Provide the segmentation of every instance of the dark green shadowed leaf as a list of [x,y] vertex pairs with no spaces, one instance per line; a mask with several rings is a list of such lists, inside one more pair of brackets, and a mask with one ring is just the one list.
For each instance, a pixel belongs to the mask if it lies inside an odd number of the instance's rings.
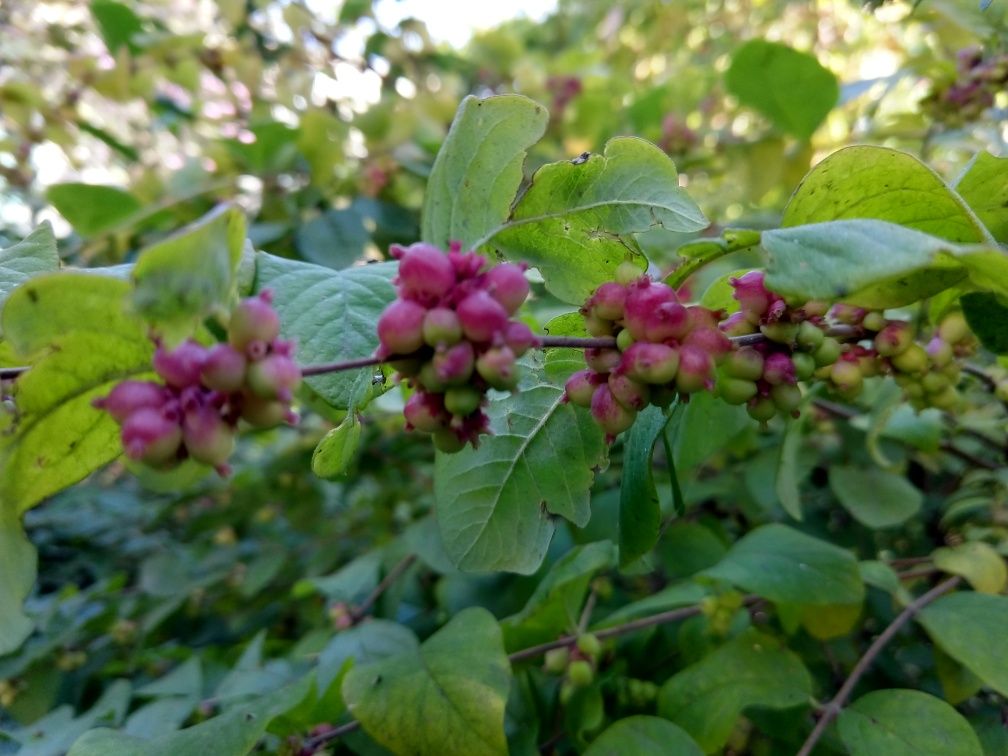
[[830,487],[837,498],[856,520],[873,529],[889,528],[901,524],[919,511],[923,503],[923,497],[920,491],[907,481],[903,476],[874,467],[835,466],[830,468],[829,477]]
[[783,44],[753,39],[737,49],[725,77],[726,86],[741,102],[763,113],[780,129],[803,139],[808,139],[837,103],[839,96],[839,85],[835,75],[820,64],[814,56],[793,49]]
[[652,469],[652,457],[656,443],[669,420],[660,407],[651,405],[640,413],[626,436],[624,450],[624,464],[620,490],[619,541],[619,554],[621,567],[629,564],[650,551],[657,542],[661,523],[661,512]]
[[678,756],[702,756],[703,752],[684,730],[668,721],[657,717],[638,715],[619,720],[610,726],[584,750],[584,756],[625,756],[630,753],[636,756],[667,756],[672,753]]
[[472,96],[463,99],[431,171],[425,195],[422,215],[421,234],[422,240],[447,248],[450,241],[458,241],[466,249],[506,220],[523,176],[523,165],[527,149],[536,143],[545,131],[549,116],[545,108],[524,96],[509,94],[480,100]]
[[646,262],[633,237],[656,226],[670,231],[691,232],[707,227],[709,221],[679,185],[675,164],[656,146],[638,138],[614,138],[607,143],[604,152],[582,161],[561,161],[541,167],[505,226],[490,233],[480,242],[500,251],[506,258],[525,261],[541,270],[547,289],[564,302],[579,304],[600,284],[613,278],[614,270],[628,259],[645,268]]
[[602,433],[587,411],[564,402],[564,390],[553,385],[540,385],[490,403],[488,410],[493,434],[482,438],[478,449],[467,448],[456,454],[438,454],[435,472],[435,495],[438,519],[446,551],[459,568],[466,571],[503,570],[529,574],[539,568],[554,530],[553,516],[561,515],[582,528],[589,518],[589,491],[594,480],[594,471],[607,457]]
[[396,754],[422,756],[498,756],[508,752],[504,732],[504,711],[511,680],[509,664],[504,652],[500,630],[492,615],[484,609],[473,608],[462,611],[415,650],[351,669],[343,681],[342,691],[350,712],[374,739]]
[[996,354],[1008,354],[1008,299],[994,294],[981,292],[973,292],[963,295],[960,299],[964,315],[971,329],[985,347]]
[[35,549],[26,537],[15,509],[0,499],[0,657],[17,649],[33,629],[33,622],[23,613],[22,604],[31,589],[36,577],[37,557]]

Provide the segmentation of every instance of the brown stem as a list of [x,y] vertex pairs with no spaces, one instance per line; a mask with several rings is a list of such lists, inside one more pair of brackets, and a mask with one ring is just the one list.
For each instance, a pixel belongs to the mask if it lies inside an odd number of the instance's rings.
[[417,558],[415,554],[408,554],[393,567],[360,605],[350,609],[350,616],[352,621],[355,625],[368,614],[374,605],[387,589],[413,565]]
[[823,707],[821,717],[796,756],[809,756],[832,722],[843,708],[857,684],[887,644],[920,610],[957,586],[961,580],[958,576],[950,578],[919,597],[906,607],[875,640],[859,660],[844,683],[831,701]]
[[378,365],[386,361],[387,358],[373,356],[329,363],[301,366],[301,372],[303,376],[311,376],[360,368],[369,366]]

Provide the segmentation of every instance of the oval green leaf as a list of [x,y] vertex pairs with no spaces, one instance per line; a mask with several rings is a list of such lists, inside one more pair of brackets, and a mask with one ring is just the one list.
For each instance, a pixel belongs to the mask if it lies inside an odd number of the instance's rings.
[[667,756],[671,754],[678,756],[702,756],[703,752],[684,730],[668,721],[657,717],[638,715],[619,720],[610,726],[584,750],[584,756],[625,756],[630,753],[636,756]]

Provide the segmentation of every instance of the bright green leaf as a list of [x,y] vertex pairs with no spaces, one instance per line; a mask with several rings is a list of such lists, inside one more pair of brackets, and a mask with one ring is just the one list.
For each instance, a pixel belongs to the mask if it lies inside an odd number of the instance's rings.
[[1008,245],[1008,157],[995,157],[986,152],[980,152],[970,162],[956,184],[955,189],[999,242]]
[[361,426],[357,413],[351,412],[346,417],[339,425],[328,432],[319,443],[314,451],[311,462],[312,470],[317,476],[327,479],[337,478],[345,473],[356,452],[360,441]]
[[690,232],[705,228],[709,221],[679,185],[675,165],[657,146],[637,138],[615,138],[608,142],[603,153],[581,161],[561,161],[540,167],[506,225],[489,233],[479,244],[487,243],[511,259],[526,261],[541,271],[547,288],[562,301],[579,305],[600,284],[613,278],[614,270],[627,259],[645,267],[647,261],[638,250],[633,235],[658,227],[671,231]]
[[523,164],[527,149],[536,143],[545,131],[549,116],[545,108],[524,96],[511,94],[481,99],[471,96],[463,100],[431,171],[424,200],[421,234],[423,240],[446,248],[451,241],[457,241],[467,248],[506,220],[523,176]]
[[829,472],[830,488],[839,501],[855,519],[867,527],[874,529],[893,527],[904,522],[919,511],[923,503],[923,496],[919,490],[907,481],[905,477],[876,467],[856,466],[832,466]]
[[246,223],[244,214],[235,206],[223,205],[187,228],[141,251],[131,274],[135,287],[133,301],[138,313],[158,325],[187,335],[200,321],[215,310],[226,308],[235,287],[235,277],[245,241]]
[[968,541],[957,546],[940,548],[933,551],[932,558],[935,566],[944,572],[961,576],[967,579],[973,588],[979,592],[993,594],[1001,593],[1008,583],[1008,569],[1002,556],[989,544],[979,541]]
[[17,649],[33,629],[33,622],[23,613],[22,606],[36,578],[37,556],[35,549],[25,535],[19,517],[11,507],[0,505],[0,657]]
[[458,614],[416,650],[351,669],[344,680],[342,690],[350,712],[376,741],[397,754],[421,756],[472,756],[506,754],[507,748],[504,732],[504,709],[510,685],[510,670],[497,623],[488,611],[473,607]]
[[132,11],[128,5],[112,0],[94,0],[91,4],[91,11],[98,25],[102,36],[110,53],[115,55],[119,48],[125,45],[132,51],[136,51],[137,47],[133,41],[133,36],[143,31],[143,26],[139,17]]
[[[375,325],[382,311],[396,296],[391,281],[397,270],[397,265],[383,263],[353,267],[337,272],[328,268],[258,253],[255,290],[272,289],[274,297],[274,306],[281,319],[281,335],[296,342],[298,363],[315,364],[370,356],[379,345]],[[307,378],[306,383],[333,407],[345,408],[359,406],[373,391],[374,368],[335,372]]]
[[574,633],[591,578],[599,571],[610,567],[615,560],[611,542],[598,542],[574,548],[558,560],[536,587],[534,592],[520,612],[501,621],[506,648],[511,651],[551,640],[566,632]]
[[952,706],[938,698],[919,691],[890,689],[874,691],[863,696],[841,712],[836,724],[840,737],[851,756],[969,756],[984,756],[979,741],[969,724]]
[[51,186],[46,193],[46,198],[64,217],[78,233],[84,236],[92,236],[114,228],[140,210],[142,206],[139,199],[128,191],[110,186],[76,183],[64,183]]
[[60,261],[55,238],[50,224],[46,221],[21,241],[0,251],[0,307],[15,288],[33,276],[58,270]]
[[621,567],[629,564],[649,552],[657,544],[661,523],[661,511],[652,468],[652,457],[655,445],[669,420],[659,407],[651,405],[640,413],[624,440],[624,462],[620,490],[619,531],[619,557]]
[[730,229],[724,231],[720,238],[702,238],[689,242],[678,248],[677,255],[682,258],[678,266],[666,277],[665,282],[674,288],[678,288],[695,272],[709,263],[727,255],[751,249],[760,244],[761,231],[742,229]]
[[751,629],[723,645],[700,661],[677,673],[664,684],[658,697],[658,712],[680,726],[698,742],[705,752],[710,753],[723,747],[730,735],[740,714],[749,707],[783,709],[807,704],[811,695],[811,678],[798,656],[783,647],[775,638]]
[[852,146],[837,151],[815,166],[802,181],[789,201],[782,219],[782,226],[794,226],[848,219],[874,219],[897,224],[956,243],[979,243],[991,241],[989,234],[962,198],[949,188],[935,171],[910,154],[879,146]]
[[684,730],[668,721],[657,717],[638,715],[622,719],[611,725],[594,740],[584,752],[584,756],[625,756],[629,754],[636,756],[667,756],[672,753],[678,756],[702,756],[703,752]]
[[917,618],[937,645],[979,677],[990,687],[1003,696],[1008,696],[1008,654],[1006,650],[1005,629],[1008,625],[1008,597],[969,592],[957,592],[942,597],[919,613]]
[[835,75],[820,64],[814,56],[796,50],[786,45],[757,39],[749,41],[734,52],[731,64],[725,75],[726,88],[743,103],[763,113],[782,130],[804,139],[809,138],[839,99],[839,85]]
[[471,571],[504,570],[531,574],[540,565],[554,530],[553,515],[561,515],[582,528],[589,519],[589,491],[594,479],[594,469],[604,462],[607,452],[601,432],[586,410],[564,403],[562,388],[543,384],[489,404],[492,435],[482,438],[478,449],[467,448],[457,454],[438,454],[435,475],[435,494],[438,519],[446,551],[460,569]]
[[754,529],[737,541],[722,560],[703,574],[726,580],[739,587],[775,602],[810,605],[859,603],[865,594],[856,559],[846,550],[783,525],[769,524]]
[[2,330],[11,345],[32,368],[15,382],[13,393],[19,413],[0,443],[0,478],[5,482],[0,494],[4,506],[23,511],[46,497],[78,481],[121,453],[118,424],[107,414],[93,407],[91,401],[108,393],[120,380],[139,377],[149,372],[153,348],[143,323],[124,311],[128,285],[116,279],[78,273],[59,273],[33,279],[15,290],[5,304],[2,315]]

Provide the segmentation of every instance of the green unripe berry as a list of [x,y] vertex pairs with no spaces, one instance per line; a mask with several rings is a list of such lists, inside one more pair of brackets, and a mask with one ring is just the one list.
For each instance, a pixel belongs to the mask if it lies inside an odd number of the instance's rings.
[[955,387],[949,386],[937,394],[927,396],[928,403],[935,408],[947,411],[955,409],[960,404],[961,398],[959,393]]
[[770,392],[772,400],[778,409],[783,413],[789,414],[797,409],[801,405],[802,395],[800,390],[797,385],[785,384],[782,384],[772,387]]
[[869,331],[880,331],[886,326],[887,321],[881,311],[871,311],[866,313],[862,322],[863,327]]
[[911,399],[923,399],[925,395],[924,387],[919,383],[911,380],[906,382],[902,387],[905,395]]
[[565,671],[568,665],[570,658],[570,654],[569,647],[564,647],[552,649],[546,652],[544,656],[544,670],[550,673],[559,674]]
[[439,428],[432,433],[432,437],[435,447],[440,451],[447,453],[455,453],[462,450],[466,444],[454,431],[448,428]]
[[856,363],[846,360],[839,360],[833,364],[830,374],[830,378],[837,388],[843,393],[848,394],[860,391],[863,385],[863,376],[859,367]]
[[913,334],[909,324],[902,321],[890,322],[878,332],[874,339],[874,346],[878,354],[887,357],[893,357],[906,351],[913,342]]
[[621,352],[626,351],[635,341],[629,330],[624,328],[617,334],[616,339],[617,348]]
[[241,418],[253,426],[259,428],[272,428],[284,422],[291,414],[287,403],[277,400],[269,400],[247,393],[242,396],[241,405]]
[[476,361],[476,369],[480,376],[492,387],[499,390],[513,390],[517,386],[519,377],[515,362],[515,356],[511,349],[506,346],[502,347],[492,347],[483,353]]
[[804,321],[800,324],[796,340],[797,344],[809,351],[814,351],[822,344],[825,337],[823,330],[810,321]]
[[476,410],[482,401],[483,395],[479,390],[471,386],[458,386],[447,389],[444,395],[444,404],[446,409],[454,415],[463,417],[467,416]]
[[462,327],[457,315],[454,311],[448,308],[438,307],[428,311],[424,317],[422,329],[423,337],[426,344],[432,347],[442,345],[451,346],[462,339]]
[[758,380],[763,374],[764,358],[762,354],[752,347],[741,347],[727,355],[722,364],[722,369],[727,376],[750,381]]
[[918,344],[911,344],[905,351],[890,358],[891,362],[896,369],[904,373],[922,375],[928,370],[929,364],[928,356],[925,350]]
[[794,365],[795,376],[797,380],[806,381],[810,379],[816,370],[816,365],[814,357],[810,354],[803,352],[795,352],[792,356],[792,361]]
[[793,344],[799,332],[799,325],[794,323],[778,322],[760,326],[761,332],[770,340],[778,343],[787,344]]
[[590,662],[583,660],[575,660],[570,662],[567,669],[567,680],[576,688],[582,688],[590,685],[594,677],[594,671]]
[[588,313],[583,316],[586,329],[591,336],[598,337],[612,336],[615,324],[611,321],[600,318],[592,313]]
[[816,365],[822,367],[834,364],[839,358],[842,351],[840,343],[835,339],[831,337],[825,337],[822,343],[815,351],[813,355]]
[[757,384],[753,381],[723,376],[718,379],[716,389],[718,394],[726,403],[734,405],[740,405],[745,403],[756,395],[757,391]]
[[768,397],[759,397],[752,400],[746,406],[747,412],[751,418],[760,422],[767,422],[775,416],[777,412],[777,407],[773,400]]
[[601,653],[602,649],[601,643],[595,634],[588,633],[579,636],[576,642],[577,648],[587,657],[592,660],[597,659]]
[[953,345],[965,340],[969,337],[971,333],[965,318],[961,312],[957,311],[948,314],[942,319],[938,327],[938,335],[945,341]]
[[941,372],[930,372],[921,378],[920,383],[924,391],[929,394],[937,394],[943,391],[951,385],[951,381],[949,377]]
[[942,368],[948,365],[952,364],[955,356],[953,347],[950,343],[935,335],[927,345],[926,350],[931,362],[935,367]]
[[420,369],[417,376],[417,380],[423,388],[432,393],[442,393],[447,389],[447,384],[438,376],[438,372],[435,365],[431,361],[427,361]]
[[631,262],[625,261],[618,266],[614,274],[615,280],[619,283],[625,285],[629,284],[639,279],[645,273],[638,266]]

